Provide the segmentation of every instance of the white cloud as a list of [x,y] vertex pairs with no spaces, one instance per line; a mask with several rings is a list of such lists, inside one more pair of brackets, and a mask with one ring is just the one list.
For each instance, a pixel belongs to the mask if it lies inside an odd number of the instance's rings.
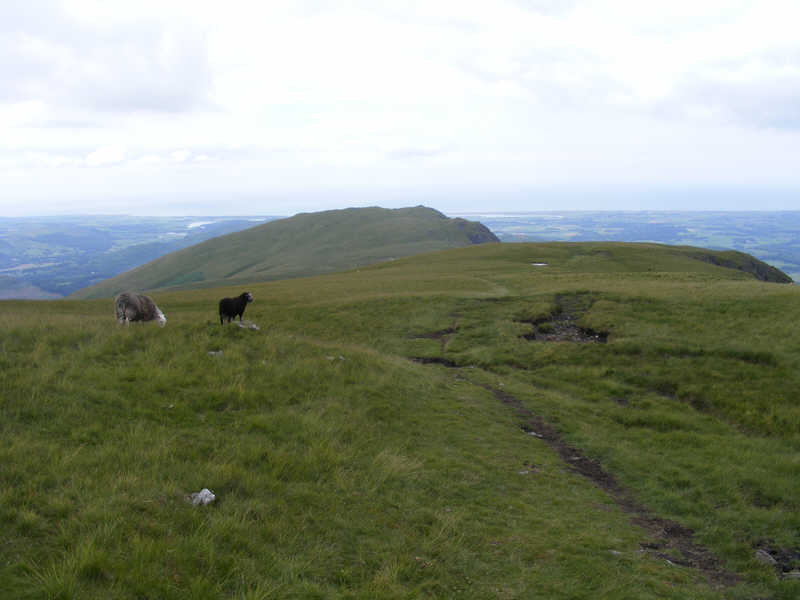
[[120,163],[125,159],[126,151],[124,147],[120,146],[105,146],[97,149],[89,153],[86,157],[86,164],[91,167],[106,166]]
[[178,163],[182,163],[186,161],[190,155],[190,151],[183,149],[181,150],[177,150],[170,153],[170,157],[172,161]]
[[157,154],[149,154],[140,157],[131,162],[135,165],[157,165],[162,164],[163,160],[161,156]]
[[541,0],[370,2],[240,2],[225,8],[206,0],[159,2],[152,1],[64,0],[37,10],[0,2],[0,185],[20,196],[42,198],[65,193],[103,198],[125,194],[176,197],[218,193],[267,198],[297,198],[298,211],[310,200],[370,197],[370,203],[434,190],[519,189],[541,186],[572,188],[599,185],[775,185],[800,188],[800,176],[788,158],[800,152],[800,40],[795,33],[800,7],[795,1],[677,0],[666,4],[629,0]]
[[6,104],[0,104],[0,132],[6,130],[10,130],[29,125],[42,117],[46,112],[46,108],[43,102],[36,100],[28,100],[26,101],[14,102]]

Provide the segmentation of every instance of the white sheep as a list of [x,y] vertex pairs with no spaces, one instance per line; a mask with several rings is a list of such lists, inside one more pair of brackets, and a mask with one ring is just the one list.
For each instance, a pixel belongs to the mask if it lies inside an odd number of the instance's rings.
[[133,321],[148,321],[157,320],[162,327],[166,324],[166,319],[163,313],[149,297],[135,292],[125,292],[118,295],[115,299],[115,305],[116,317],[119,323],[124,323],[128,324]]

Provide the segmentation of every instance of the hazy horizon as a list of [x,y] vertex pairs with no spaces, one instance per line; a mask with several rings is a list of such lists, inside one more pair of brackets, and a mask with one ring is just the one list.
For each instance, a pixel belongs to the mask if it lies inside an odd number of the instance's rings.
[[[0,219],[69,219],[106,217],[165,218],[207,218],[230,219],[274,217],[287,218],[297,214],[373,206],[384,208],[404,208],[420,204],[407,204],[395,206],[385,206],[377,203],[354,206],[328,207],[315,210],[299,210],[295,212],[248,213],[221,213],[199,212],[162,214],[150,213],[76,212],[13,215],[5,214],[0,215]],[[511,209],[505,210],[501,209],[443,210],[434,205],[422,204],[451,217],[486,216],[503,216],[572,213],[718,213],[800,213],[800,208],[784,209],[755,208],[713,209],[668,208],[656,209],[630,208],[608,209],[591,208],[585,209],[537,209],[525,210]]]

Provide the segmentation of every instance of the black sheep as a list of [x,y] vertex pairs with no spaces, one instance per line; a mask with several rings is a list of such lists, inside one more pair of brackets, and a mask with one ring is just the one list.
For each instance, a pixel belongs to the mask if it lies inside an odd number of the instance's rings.
[[245,292],[235,298],[223,298],[219,303],[219,312],[221,325],[223,324],[226,317],[228,322],[229,322],[238,315],[241,323],[243,314],[248,303],[253,301],[253,297],[249,292]]

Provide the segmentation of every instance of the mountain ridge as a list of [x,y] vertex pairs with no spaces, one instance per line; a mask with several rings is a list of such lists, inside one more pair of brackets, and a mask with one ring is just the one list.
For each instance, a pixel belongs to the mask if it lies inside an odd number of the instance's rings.
[[483,243],[499,242],[498,238],[482,224],[461,218],[450,218],[432,208],[416,206],[397,209],[387,209],[378,207],[350,208],[312,213],[301,213],[289,218],[276,220],[241,231],[224,235],[166,255],[122,274],[73,293],[70,298],[87,298],[111,296],[127,289],[147,290],[167,288],[210,287],[323,274],[426,252]]

